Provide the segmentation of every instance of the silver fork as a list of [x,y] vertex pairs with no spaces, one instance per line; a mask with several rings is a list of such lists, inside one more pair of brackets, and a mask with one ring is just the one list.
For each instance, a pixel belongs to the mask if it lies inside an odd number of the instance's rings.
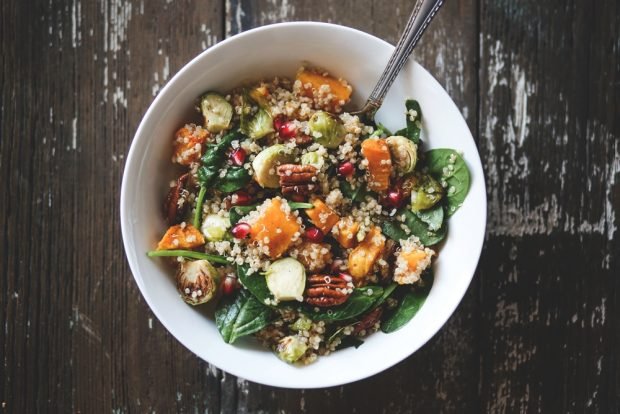
[[353,114],[364,118],[368,120],[373,120],[375,114],[382,104],[385,96],[424,32],[442,5],[444,0],[418,0],[408,20],[404,30],[383,72],[365,104],[360,110],[351,112]]

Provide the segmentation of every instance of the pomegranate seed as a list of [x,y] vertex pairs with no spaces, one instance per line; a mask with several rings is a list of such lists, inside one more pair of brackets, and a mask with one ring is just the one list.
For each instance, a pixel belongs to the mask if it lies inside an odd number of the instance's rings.
[[290,139],[295,137],[297,132],[297,127],[294,122],[290,121],[283,123],[278,130],[279,136],[285,139]]
[[246,223],[237,223],[231,230],[232,236],[238,239],[242,239],[246,238],[249,234],[251,229],[250,225]]
[[275,130],[279,131],[285,122],[285,117],[282,115],[278,115],[273,121],[273,125]]
[[305,237],[310,241],[318,243],[322,241],[324,236],[323,234],[318,228],[314,227],[311,227],[305,230]]
[[343,272],[339,273],[339,276],[348,282],[352,282],[353,280],[352,276],[346,273],[341,273]]
[[342,176],[350,176],[354,171],[354,167],[352,163],[347,161],[347,162],[342,163],[338,168],[338,174]]
[[402,204],[403,200],[403,194],[400,188],[396,188],[391,190],[387,193],[386,199],[386,203],[391,206],[397,208]]
[[242,166],[245,162],[246,157],[246,153],[244,149],[240,148],[237,148],[231,153],[230,158],[233,164],[238,166]]
[[227,296],[233,293],[238,287],[237,277],[227,276],[226,276],[222,284],[222,289],[223,295]]
[[236,205],[241,206],[248,205],[252,202],[252,198],[251,197],[247,192],[243,190],[239,190],[232,195],[231,200],[232,205]]

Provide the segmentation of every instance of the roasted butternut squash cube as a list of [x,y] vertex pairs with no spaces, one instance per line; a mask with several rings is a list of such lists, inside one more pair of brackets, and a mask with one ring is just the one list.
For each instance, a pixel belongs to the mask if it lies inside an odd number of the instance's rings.
[[300,233],[300,226],[295,216],[291,214],[290,208],[278,197],[266,201],[258,210],[260,215],[256,221],[251,224],[250,239],[265,249],[264,252],[272,259],[278,258],[289,248],[295,237],[296,233]]
[[204,237],[200,231],[190,224],[186,224],[182,223],[182,224],[171,226],[167,231],[159,243],[158,242],[157,250],[191,249],[205,244],[205,240]]
[[174,142],[173,141],[174,151],[172,161],[182,165],[189,165],[193,162],[198,162],[205,148],[205,143],[209,136],[209,132],[204,128],[192,124],[188,124],[176,131]]
[[343,248],[351,248],[356,246],[358,242],[356,236],[361,225],[350,216],[347,217],[343,218],[332,228],[332,234],[334,238],[338,241]]
[[310,209],[306,209],[305,211],[309,218],[311,222],[325,234],[329,233],[334,225],[340,220],[340,217],[328,206],[321,200],[317,198],[318,199],[313,200],[312,203],[314,207]]
[[348,264],[349,272],[354,278],[359,279],[363,278],[370,273],[376,260],[381,256],[386,240],[379,227],[373,226],[368,232],[362,242],[350,252],[348,259]]
[[349,102],[352,90],[351,86],[344,81],[340,80],[328,75],[309,70],[303,70],[297,73],[296,79],[300,81],[304,95],[313,98],[316,103],[320,103],[319,107],[330,110],[344,105]]
[[401,241],[402,245],[401,249],[397,252],[393,280],[400,284],[412,284],[419,280],[422,273],[431,264],[432,256],[436,253],[432,250],[424,247],[411,240]]
[[392,169],[392,163],[389,148],[384,139],[376,138],[371,138],[363,141],[361,147],[361,152],[367,161],[368,179],[368,186],[372,191],[382,192],[388,190],[390,176]]

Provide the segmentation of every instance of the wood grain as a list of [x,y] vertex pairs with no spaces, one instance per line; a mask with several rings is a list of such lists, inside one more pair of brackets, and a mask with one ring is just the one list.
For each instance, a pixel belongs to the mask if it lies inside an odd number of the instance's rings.
[[466,0],[447,2],[416,50],[416,58],[440,81],[456,102],[478,142],[487,178],[489,211],[486,245],[476,277],[459,308],[443,329],[415,355],[375,377],[345,386],[322,390],[294,391],[261,386],[229,375],[201,361],[171,337],[146,306],[126,265],[120,235],[118,203],[124,158],[143,112],[172,75],[196,54],[224,38],[254,27],[279,21],[318,20],[353,26],[395,43],[411,9],[411,1],[335,0],[166,0],[32,1],[4,0],[0,5],[0,173],[4,178],[0,200],[0,412],[209,412],[213,413],[296,412],[495,412],[620,412],[620,274],[617,214],[620,204],[620,6],[616,1]]

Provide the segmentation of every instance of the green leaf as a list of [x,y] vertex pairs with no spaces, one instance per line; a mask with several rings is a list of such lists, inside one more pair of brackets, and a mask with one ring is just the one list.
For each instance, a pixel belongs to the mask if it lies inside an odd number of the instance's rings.
[[455,213],[464,201],[468,193],[471,179],[469,170],[462,156],[452,149],[433,149],[425,153],[425,162],[429,173],[443,185],[445,184],[446,195],[445,197],[448,217]]
[[[445,223],[437,230],[431,230],[428,224],[421,219],[413,212],[405,208],[397,212],[393,221],[384,221],[382,224],[382,233],[396,241],[408,239],[412,235],[418,237],[421,243],[426,246],[431,246],[436,244],[443,240],[447,233],[447,223]],[[409,229],[410,233],[408,233],[401,228],[402,223]],[[404,223],[397,219],[404,215],[405,217]]]
[[223,177],[219,177],[217,185],[217,189],[225,193],[230,193],[238,190],[245,187],[250,182],[251,178],[249,171],[242,167],[231,167],[226,171],[226,175]]
[[348,336],[343,337],[340,343],[336,348],[336,350],[339,350],[351,347],[359,348],[360,346],[364,344],[364,341],[359,338],[355,336],[348,335]]
[[398,286],[399,285],[395,283],[391,283],[391,284],[385,287],[384,288],[383,293],[372,306],[372,309],[374,309],[381,305],[391,295]]
[[381,324],[381,330],[385,333],[390,333],[399,329],[411,320],[423,305],[431,289],[433,282],[433,274],[431,268],[422,275],[422,284],[413,290],[408,286],[403,286],[399,288],[400,292],[397,291],[399,298],[398,306],[391,312],[387,313]]
[[438,231],[442,227],[444,220],[444,211],[442,205],[436,205],[431,208],[427,210],[418,211],[414,213],[420,220],[427,224],[429,231]]
[[365,189],[363,185],[359,185],[354,189],[348,181],[340,181],[340,189],[342,193],[345,198],[350,200],[353,202],[359,202],[364,201],[366,196],[371,193]]
[[230,263],[228,259],[224,256],[212,255],[189,250],[157,250],[153,251],[149,251],[146,256],[153,257],[181,257],[194,259],[199,260],[206,260],[212,263],[226,264]]
[[226,343],[234,343],[238,338],[249,335],[258,331],[266,326],[271,322],[273,315],[272,310],[268,307],[261,303],[252,295],[247,291],[242,289],[233,297],[225,297],[218,305],[215,314],[216,325]]
[[[407,100],[405,104],[407,112],[406,113],[406,124],[407,122],[406,134],[405,136],[410,139],[417,144],[420,142],[420,138],[422,117],[422,112],[419,103],[415,100]],[[413,118],[408,111],[415,111],[416,114]]]
[[307,315],[313,320],[322,320],[337,321],[350,319],[363,313],[371,307],[376,300],[382,296],[383,292],[383,288],[379,286],[367,286],[363,288],[356,288],[344,304],[326,309],[319,309],[318,313],[312,308],[305,307],[299,310]]
[[377,121],[376,126],[376,127],[373,133],[368,136],[368,138],[383,137],[391,136],[392,132],[386,127],[382,124],[378,122]]
[[289,201],[288,203],[289,207],[293,210],[300,209],[309,209],[314,208],[314,205],[310,203],[300,202],[293,202]]
[[255,272],[248,276],[249,267],[246,265],[237,265],[237,275],[242,285],[262,303],[265,304],[269,300],[274,300],[274,298],[267,286],[265,277],[262,273]]
[[232,226],[238,223],[240,219],[258,207],[257,205],[253,205],[249,206],[235,206],[230,209],[229,214],[229,218]]

